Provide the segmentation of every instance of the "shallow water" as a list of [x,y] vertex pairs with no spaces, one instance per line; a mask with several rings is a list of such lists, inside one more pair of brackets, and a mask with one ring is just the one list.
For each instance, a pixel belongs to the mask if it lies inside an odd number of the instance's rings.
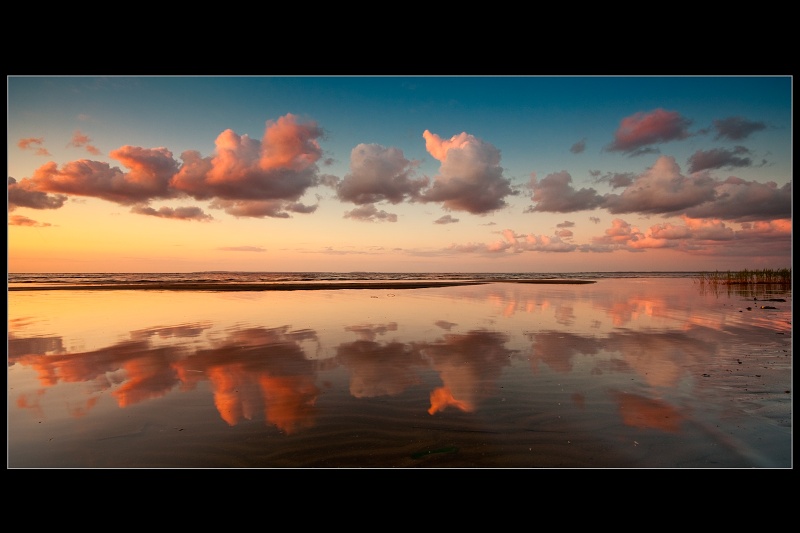
[[591,285],[551,285],[504,283],[433,288],[234,292],[136,291],[9,291],[8,388],[8,467],[22,468],[792,468],[792,361],[791,292],[702,291],[691,279],[669,278],[601,279]]

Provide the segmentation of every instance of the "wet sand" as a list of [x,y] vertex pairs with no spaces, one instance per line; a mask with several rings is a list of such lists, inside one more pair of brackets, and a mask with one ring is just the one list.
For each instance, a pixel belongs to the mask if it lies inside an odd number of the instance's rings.
[[792,468],[792,360],[791,293],[750,295],[702,292],[687,279],[626,279],[584,283],[457,283],[413,288],[404,283],[375,284],[362,290],[340,290],[344,284],[330,283],[322,290],[184,291],[98,290],[15,291],[9,294],[8,391],[8,467],[19,468]]

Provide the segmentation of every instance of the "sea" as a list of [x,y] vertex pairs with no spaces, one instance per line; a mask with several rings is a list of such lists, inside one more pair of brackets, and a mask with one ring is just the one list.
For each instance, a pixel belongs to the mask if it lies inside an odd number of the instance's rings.
[[9,287],[15,287],[37,285],[73,285],[171,283],[229,283],[234,284],[300,282],[313,282],[328,283],[362,281],[504,281],[561,279],[576,280],[592,280],[634,278],[698,278],[704,273],[697,271],[600,272],[544,273],[527,272],[509,273],[498,273],[428,272],[420,273],[398,272],[248,272],[226,271],[204,271],[202,272],[172,273],[168,272],[156,273],[9,273],[7,280]]

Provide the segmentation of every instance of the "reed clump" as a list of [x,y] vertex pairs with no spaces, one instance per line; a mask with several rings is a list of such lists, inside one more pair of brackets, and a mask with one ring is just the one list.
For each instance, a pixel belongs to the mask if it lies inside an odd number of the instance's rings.
[[718,286],[721,285],[742,285],[746,286],[755,285],[791,285],[791,268],[785,268],[783,269],[771,269],[751,270],[745,269],[738,271],[716,272],[701,272],[697,280],[702,285]]

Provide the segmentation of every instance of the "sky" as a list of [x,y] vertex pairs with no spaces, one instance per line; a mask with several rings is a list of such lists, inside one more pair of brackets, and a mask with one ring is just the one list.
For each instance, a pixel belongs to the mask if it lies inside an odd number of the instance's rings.
[[792,76],[766,76],[42,76],[7,76],[8,272],[189,272],[212,271],[312,272],[520,272],[715,271],[792,268]]

